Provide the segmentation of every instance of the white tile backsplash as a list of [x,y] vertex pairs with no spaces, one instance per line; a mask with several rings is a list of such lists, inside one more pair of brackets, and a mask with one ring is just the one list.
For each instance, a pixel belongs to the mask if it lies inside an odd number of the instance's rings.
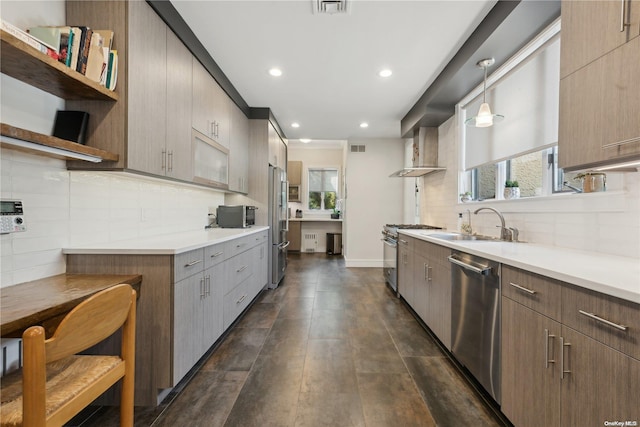
[[27,232],[0,235],[0,270],[2,287],[63,273],[66,267],[62,248],[71,245],[89,244],[203,229],[208,222],[209,207],[224,204],[224,193],[200,187],[130,174],[104,172],[68,171],[64,161],[2,148],[0,152],[0,189],[2,198],[23,200],[27,227]]
[[[640,258],[640,172],[607,173],[607,191],[602,193],[559,195],[541,198],[521,199],[513,201],[474,202],[465,204],[458,203],[456,196],[459,192],[458,179],[458,152],[460,145],[457,129],[457,117],[455,116],[439,127],[439,164],[446,167],[448,171],[425,176],[421,200],[421,222],[442,226],[456,230],[458,213],[468,209],[472,212],[482,206],[491,206],[502,212],[508,226],[518,227],[522,241],[592,251],[614,255]],[[499,218],[492,212],[482,212],[477,215],[471,214],[473,230],[477,233],[498,236]]]

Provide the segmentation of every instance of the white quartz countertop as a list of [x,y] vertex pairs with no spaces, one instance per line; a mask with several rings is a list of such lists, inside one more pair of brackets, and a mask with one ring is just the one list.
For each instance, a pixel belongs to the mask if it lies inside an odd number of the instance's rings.
[[428,236],[444,232],[440,230],[415,230],[401,229],[399,233],[464,252],[482,257],[575,285],[640,304],[640,259],[624,257],[530,243],[518,243],[497,241],[450,241]]
[[144,237],[133,239],[63,248],[63,254],[99,254],[164,255],[173,255],[208,246],[263,231],[269,228],[265,226],[253,226],[245,229],[233,228],[216,228],[205,230],[170,234],[151,237]]

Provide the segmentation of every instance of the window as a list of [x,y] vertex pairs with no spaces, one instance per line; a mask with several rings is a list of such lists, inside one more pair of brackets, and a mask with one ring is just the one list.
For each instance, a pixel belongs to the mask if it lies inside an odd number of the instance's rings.
[[309,193],[308,194],[308,209],[313,210],[331,210],[336,207],[338,183],[338,170],[335,168],[310,168],[308,172]]

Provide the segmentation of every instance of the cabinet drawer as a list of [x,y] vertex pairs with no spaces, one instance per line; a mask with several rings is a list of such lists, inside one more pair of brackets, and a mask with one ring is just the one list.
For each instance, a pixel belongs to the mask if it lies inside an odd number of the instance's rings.
[[219,264],[230,257],[231,253],[230,246],[231,242],[225,242],[217,244],[204,248],[204,253],[205,269]]
[[230,256],[232,257],[245,251],[251,248],[254,242],[254,238],[252,234],[248,236],[245,236],[237,238],[229,242],[230,246]]
[[436,262],[440,265],[450,267],[450,263],[447,257],[451,255],[451,249],[446,247],[418,239],[416,239],[414,243],[414,250],[415,252],[428,257],[430,263]]
[[251,297],[249,293],[249,284],[250,280],[246,280],[237,286],[228,294],[224,296],[223,318],[224,324],[224,329],[226,330],[251,302]]
[[195,250],[175,255],[174,260],[174,281],[177,282],[194,274],[204,270],[204,248]]
[[502,295],[553,319],[559,321],[561,313],[561,296],[562,282],[529,272],[522,270],[503,264],[502,269]]
[[415,246],[415,243],[418,239],[404,235],[400,234],[398,237],[398,250],[407,249],[405,250],[413,251]]
[[228,293],[238,285],[252,275],[254,266],[252,264],[252,251],[246,251],[229,259],[228,279],[225,284],[224,295]]
[[636,359],[640,360],[640,305],[638,304],[573,286],[567,285],[562,288],[562,323],[596,340]]

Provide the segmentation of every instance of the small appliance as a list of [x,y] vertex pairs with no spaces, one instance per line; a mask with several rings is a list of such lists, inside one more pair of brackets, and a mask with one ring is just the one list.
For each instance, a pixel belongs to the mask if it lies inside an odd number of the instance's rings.
[[255,211],[258,207],[243,205],[220,205],[216,210],[216,222],[220,228],[247,228],[255,224]]
[[3,234],[15,232],[21,232],[26,231],[26,227],[24,219],[23,206],[21,201],[15,200],[1,200],[0,203],[1,208],[0,211],[0,234]]

